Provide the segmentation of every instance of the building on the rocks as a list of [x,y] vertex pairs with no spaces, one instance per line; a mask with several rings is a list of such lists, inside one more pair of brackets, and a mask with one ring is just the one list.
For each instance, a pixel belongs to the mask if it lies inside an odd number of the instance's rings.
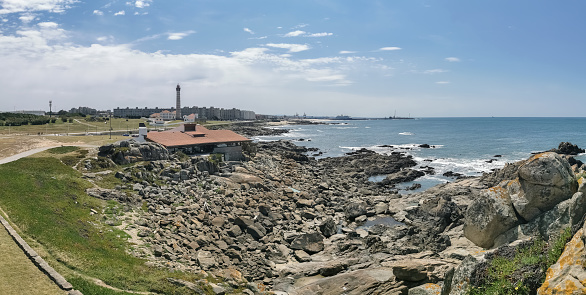
[[188,154],[201,153],[219,154],[223,155],[225,161],[242,160],[242,144],[251,141],[251,140],[236,133],[230,130],[210,130],[200,125],[186,123],[176,128],[166,131],[149,131],[146,137],[147,141],[155,142],[164,146],[171,152],[180,150]]
[[198,118],[198,114],[193,114],[193,113],[189,115],[185,115],[183,116],[184,122],[189,123],[195,122]]

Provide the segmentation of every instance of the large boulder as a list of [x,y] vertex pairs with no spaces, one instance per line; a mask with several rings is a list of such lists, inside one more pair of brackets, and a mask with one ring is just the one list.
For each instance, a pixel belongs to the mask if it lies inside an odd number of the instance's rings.
[[132,139],[130,140],[102,146],[99,149],[98,155],[104,157],[108,157],[117,164],[122,165],[141,161],[145,161],[168,160],[170,157],[169,151],[163,146],[157,143],[149,142],[139,143]]
[[586,211],[586,195],[581,192],[577,192],[569,199],[558,204],[552,209],[542,214],[525,224],[521,224],[512,228],[495,238],[493,247],[496,247],[518,240],[526,239],[532,237],[540,237],[547,240],[551,237],[555,237],[566,228],[580,224]]
[[512,195],[513,205],[522,218],[528,221],[540,214],[551,209],[557,204],[571,197],[577,190],[578,186],[568,161],[556,153],[550,152],[547,152],[535,155],[526,161],[518,170],[518,179],[520,187],[518,194]]
[[519,220],[516,216],[515,211],[512,205],[507,189],[501,186],[497,186],[483,191],[472,203],[468,208],[465,214],[464,225],[464,236],[480,247],[489,248],[493,246],[495,238],[509,229],[519,224]]

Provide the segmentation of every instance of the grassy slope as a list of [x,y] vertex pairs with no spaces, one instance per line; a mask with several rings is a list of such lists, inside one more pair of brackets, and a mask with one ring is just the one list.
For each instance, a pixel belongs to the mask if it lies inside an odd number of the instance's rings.
[[17,294],[67,294],[62,290],[35,266],[12,239],[4,227],[0,226],[0,287],[1,293],[6,295]]
[[[166,277],[174,277],[192,281],[199,279],[194,274],[172,273],[145,266],[144,261],[125,253],[126,242],[121,238],[126,234],[106,226],[96,226],[99,222],[97,217],[90,215],[90,208],[101,212],[105,202],[86,196],[85,191],[90,185],[87,181],[81,179],[79,173],[54,158],[42,158],[30,159],[26,158],[0,166],[0,186],[4,192],[0,195],[0,205],[26,236],[30,236],[44,246],[54,259],[68,268],[53,265],[76,284],[84,294],[102,294],[98,291],[92,291],[83,287],[82,279],[77,278],[73,270],[83,274],[98,278],[115,287],[140,291],[151,291],[169,294],[190,294],[189,290],[177,287],[167,282]],[[47,257],[50,264],[53,258]]]

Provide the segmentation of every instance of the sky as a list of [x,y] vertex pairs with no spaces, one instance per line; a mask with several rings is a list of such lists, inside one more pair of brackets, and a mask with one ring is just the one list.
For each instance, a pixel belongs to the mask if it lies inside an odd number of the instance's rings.
[[582,107],[586,92],[586,1],[500,0],[487,1],[437,0],[354,1],[346,0],[247,1],[207,0],[0,0],[0,111],[27,110],[49,110],[49,101],[53,102],[53,111],[82,106],[103,110],[119,107],[154,107],[169,108],[175,106],[175,86],[181,84],[182,106],[237,108],[263,114],[349,115],[355,117],[386,117],[391,116],[432,117],[523,116],[584,117]]

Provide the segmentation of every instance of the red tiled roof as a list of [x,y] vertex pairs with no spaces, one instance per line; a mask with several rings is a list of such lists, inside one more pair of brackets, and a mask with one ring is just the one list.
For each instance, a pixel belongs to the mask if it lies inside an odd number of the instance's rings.
[[158,143],[166,147],[172,147],[187,146],[209,144],[232,143],[237,142],[247,142],[252,140],[245,137],[241,136],[230,130],[209,130],[203,126],[197,125],[196,131],[192,131],[184,132],[179,130],[182,128],[176,128],[172,130],[159,132],[148,132],[147,139]]

